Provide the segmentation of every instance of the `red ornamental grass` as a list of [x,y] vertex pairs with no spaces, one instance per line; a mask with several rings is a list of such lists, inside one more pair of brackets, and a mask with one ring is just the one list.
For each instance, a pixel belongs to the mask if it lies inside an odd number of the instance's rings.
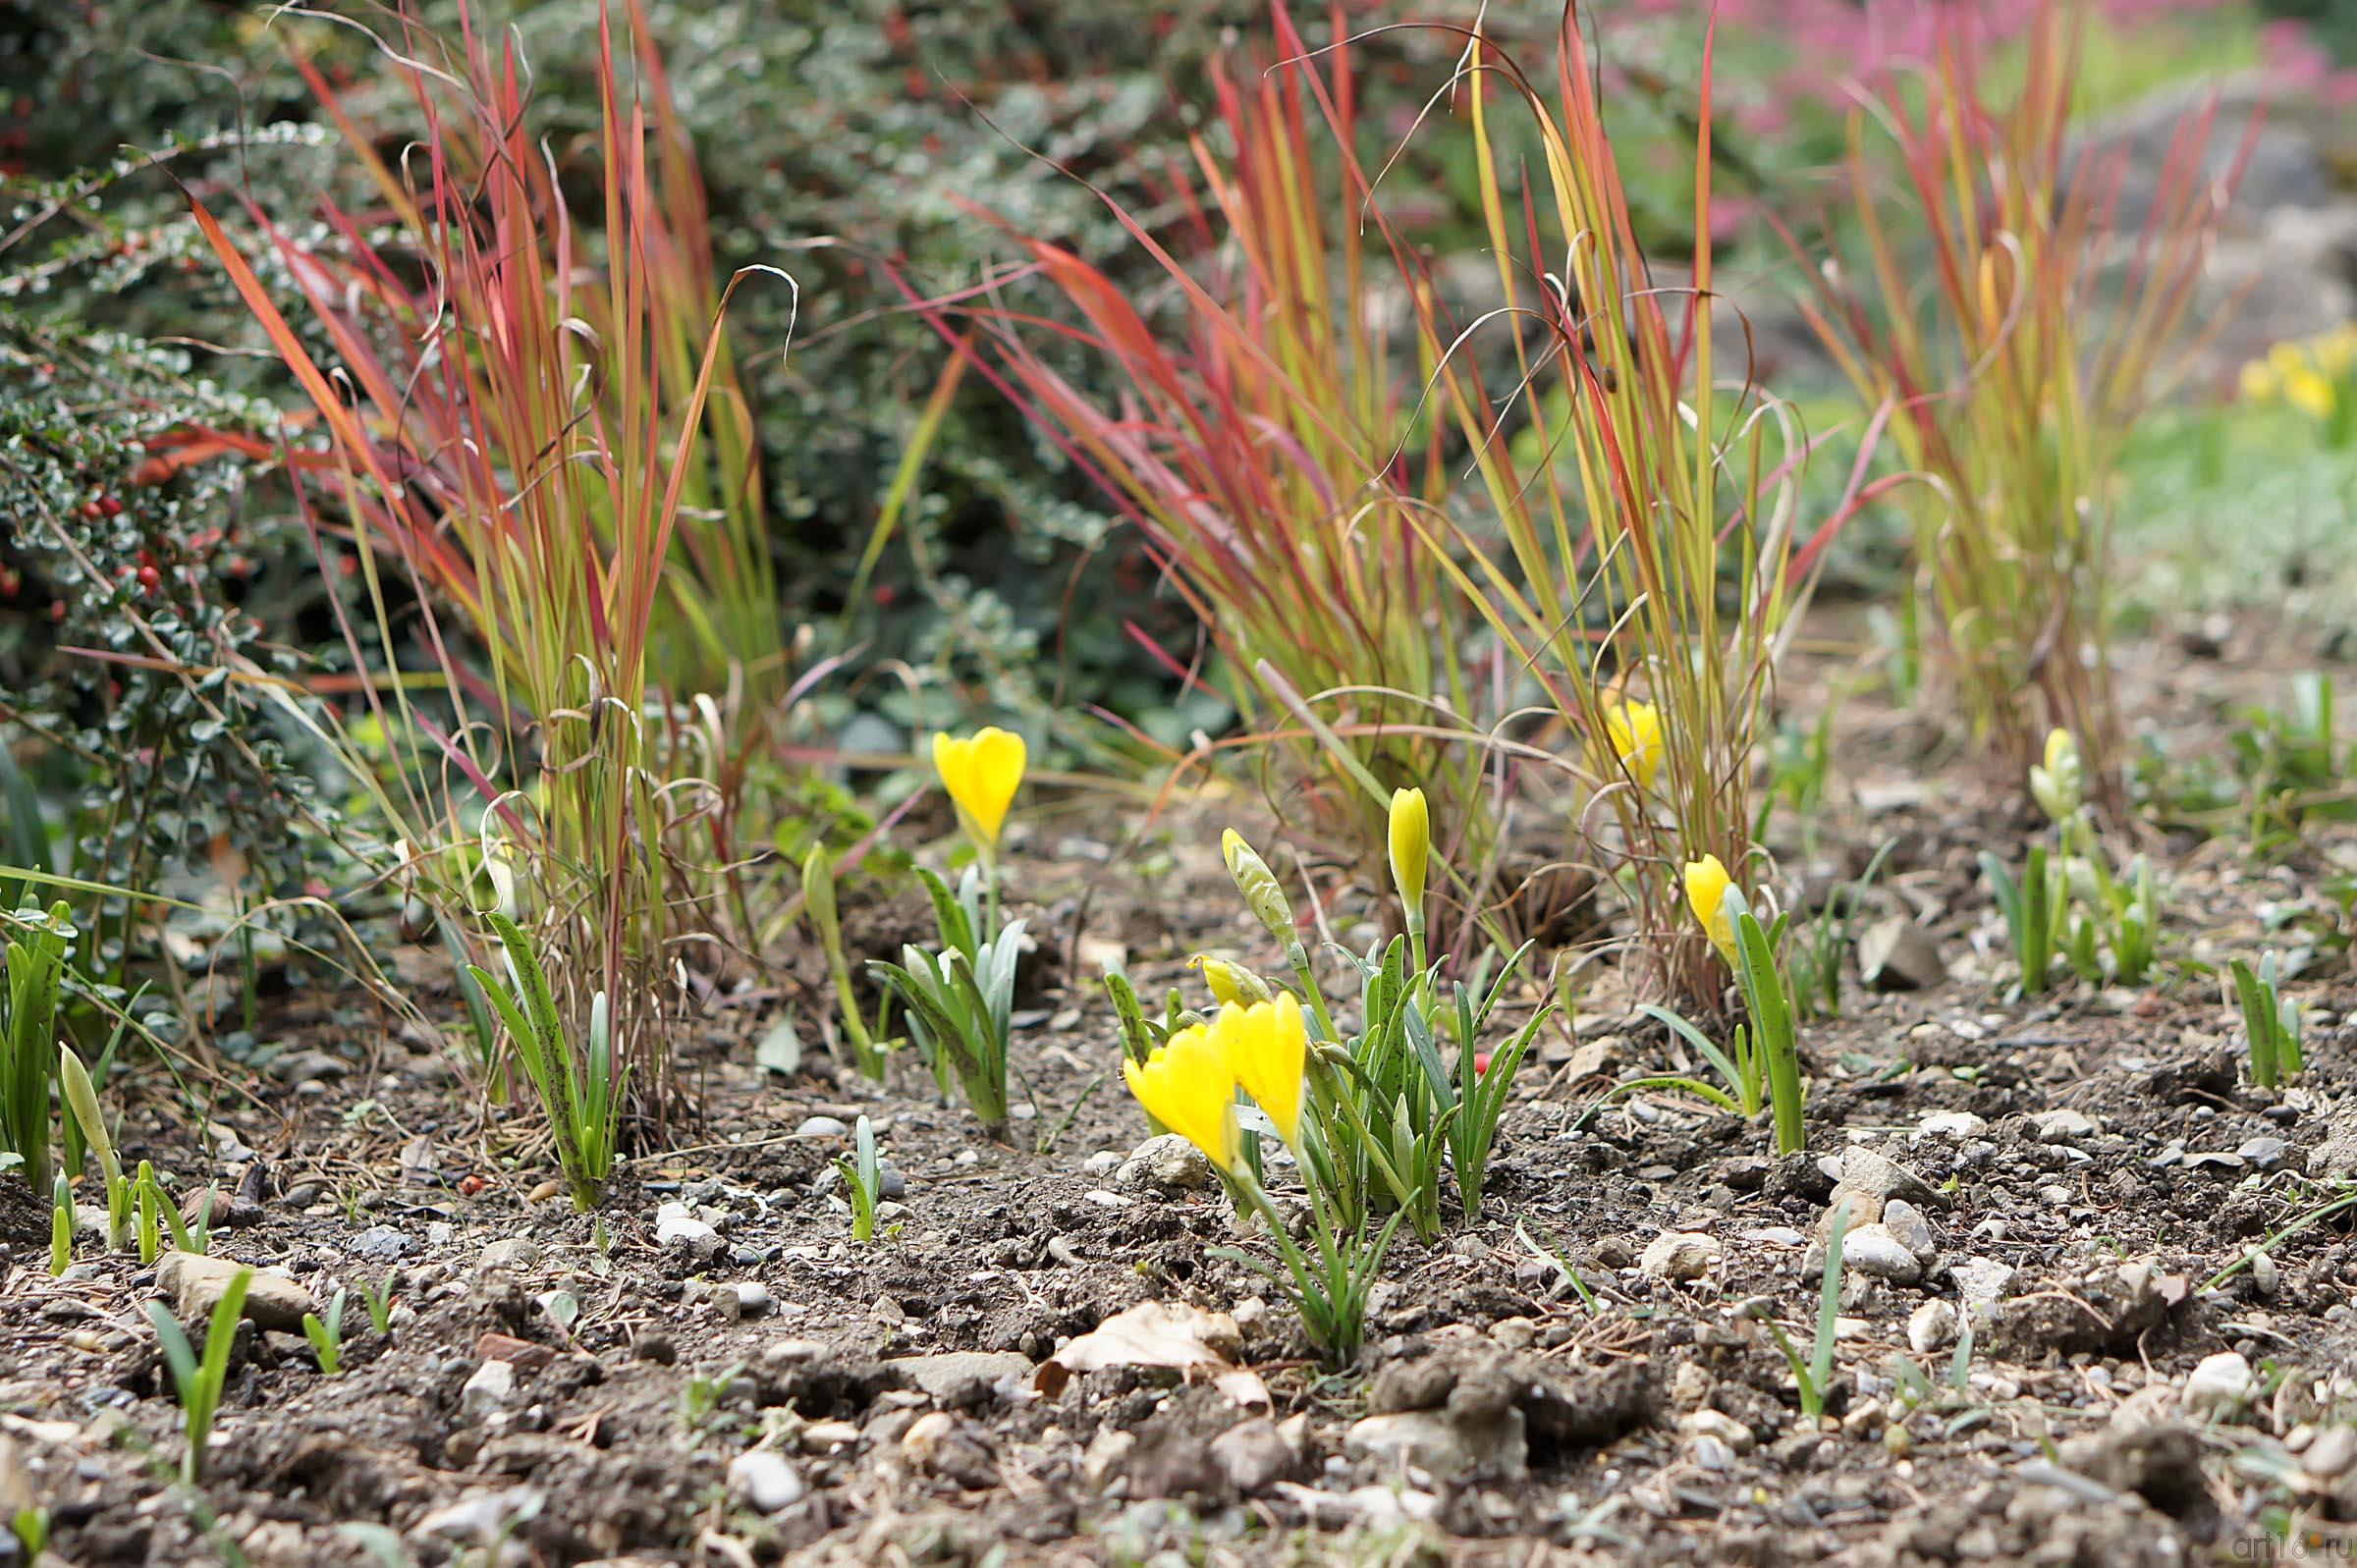
[[[1855,469],[1846,493],[1821,515],[1805,515],[1797,477],[1810,453],[1786,409],[1752,381],[1747,347],[1719,342],[1737,314],[1718,297],[1714,268],[1712,36],[1706,31],[1692,159],[1692,248],[1673,268],[1639,244],[1589,41],[1576,11],[1566,12],[1552,83],[1526,74],[1476,27],[1466,32],[1460,81],[1502,304],[1475,328],[1508,338],[1517,382],[1495,396],[1460,344],[1432,341],[1437,398],[1474,458],[1490,507],[1431,538],[1432,553],[1519,667],[1534,674],[1576,749],[1557,767],[1579,809],[1576,851],[1620,883],[1638,917],[1637,956],[1648,961],[1662,993],[1708,1003],[1721,992],[1717,959],[1682,912],[1677,869],[1713,853],[1749,885],[1760,877],[1750,840],[1753,759],[1770,708],[1776,663],[1832,538],[1876,489]],[[1536,138],[1534,162],[1509,162],[1507,124],[1517,116]],[[1626,743],[1658,726],[1658,750]],[[1637,723],[1623,702],[1650,704],[1649,723]],[[1869,420],[1863,448],[1873,451],[1880,420]]]
[[1979,741],[2016,776],[2057,726],[2075,734],[2101,798],[2119,808],[2115,724],[2108,676],[2110,492],[2116,459],[2137,417],[2173,382],[2194,335],[2184,331],[2218,223],[2242,166],[2239,154],[2218,172],[2211,161],[2215,102],[2182,116],[2138,215],[2131,213],[2129,149],[2076,144],[2071,107],[2085,18],[2058,0],[2040,0],[2012,71],[1994,69],[2000,42],[1963,18],[1939,26],[1928,61],[1884,72],[1853,120],[1842,214],[1856,218],[1855,238],[1836,229],[1803,308],[1861,398],[1895,410],[1890,428],[1902,463],[1924,482],[1910,490],[1921,582],[1937,617],[1942,664]]
[[707,608],[742,583],[708,591],[691,568],[742,578],[764,549],[748,436],[727,353],[693,169],[657,70],[644,73],[653,101],[621,98],[611,17],[600,11],[602,131],[594,153],[600,198],[596,245],[567,207],[555,151],[532,137],[528,78],[513,37],[486,39],[465,8],[455,50],[412,30],[388,50],[425,128],[396,168],[380,157],[315,68],[298,61],[375,189],[382,210],[363,214],[321,200],[326,240],[310,243],[248,199],[262,253],[291,283],[334,355],[317,361],[253,264],[202,201],[193,214],[215,254],[306,398],[323,441],[291,455],[307,507],[356,544],[377,649],[400,652],[381,567],[392,566],[414,585],[422,673],[374,672],[371,649],[348,621],[344,631],[371,715],[398,754],[390,771],[359,765],[398,836],[426,855],[469,865],[511,847],[527,861],[528,913],[561,990],[611,994],[619,1038],[653,1045],[660,1033],[643,1028],[677,924],[660,847],[699,795],[663,777],[657,746],[665,677],[697,668],[672,656],[719,621]]
[[[1425,563],[1414,516],[1444,505],[1452,478],[1440,425],[1422,409],[1421,318],[1435,308],[1423,267],[1386,223],[1356,157],[1356,82],[1347,46],[1313,53],[1282,7],[1275,14],[1275,68],[1240,77],[1221,62],[1212,78],[1220,135],[1192,137],[1189,162],[1167,170],[1167,207],[1180,215],[1169,233],[1109,202],[1121,225],[1161,270],[1166,299],[1136,299],[1101,268],[1052,242],[1008,229],[1024,258],[1019,268],[962,296],[928,302],[935,324],[1137,524],[1172,589],[1195,612],[1222,661],[1222,681],[1257,735],[1286,758],[1289,814],[1375,876],[1382,862],[1385,807],[1395,786],[1420,784],[1437,795],[1436,818],[1480,848],[1491,831],[1478,714],[1495,704],[1482,674],[1463,663],[1464,606]],[[1050,318],[1009,302],[1018,280],[1046,285],[1068,313]],[[1118,391],[1102,396],[1066,373],[1076,351],[1111,369]],[[1200,666],[1156,649],[1175,672],[1192,677]]]

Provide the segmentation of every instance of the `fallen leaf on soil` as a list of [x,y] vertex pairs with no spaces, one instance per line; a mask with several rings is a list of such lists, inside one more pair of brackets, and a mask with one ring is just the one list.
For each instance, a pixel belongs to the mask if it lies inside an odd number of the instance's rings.
[[493,1332],[486,1332],[478,1339],[476,1350],[478,1357],[486,1361],[505,1361],[526,1371],[554,1363],[557,1354],[551,1347]]
[[1034,1388],[1050,1399],[1059,1395],[1074,1375],[1119,1366],[1171,1369],[1188,1378],[1201,1374],[1233,1401],[1246,1407],[1267,1407],[1272,1400],[1259,1375],[1236,1364],[1232,1357],[1242,1341],[1233,1317],[1178,1303],[1145,1302],[1106,1320],[1093,1331],[1075,1338],[1039,1367],[1034,1375]]

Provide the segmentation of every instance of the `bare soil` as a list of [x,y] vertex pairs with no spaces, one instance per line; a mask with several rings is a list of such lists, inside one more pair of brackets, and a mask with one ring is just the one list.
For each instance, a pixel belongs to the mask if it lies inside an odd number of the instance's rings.
[[[1044,950],[1020,1006],[1024,1115],[994,1143],[908,1059],[881,1091],[817,1059],[789,1079],[752,1063],[775,991],[721,1003],[678,1044],[702,1117],[674,1152],[633,1160],[594,1217],[533,1195],[551,1171],[514,1108],[475,1109],[437,1046],[393,1037],[347,996],[279,998],[259,1104],[225,1098],[205,1139],[169,1101],[133,1108],[126,1154],[252,1200],[214,1250],[347,1301],[344,1372],[323,1378],[299,1334],[246,1332],[201,1487],[177,1487],[181,1422],[144,1312],[156,1275],[85,1239],[67,1278],[49,1277],[42,1211],[0,1279],[0,1503],[48,1507],[52,1557],[66,1564],[991,1564],[1697,1561],[1857,1564],[2231,1562],[2341,1551],[2357,1508],[2357,1241],[2335,1220],[2268,1242],[2266,1260],[2203,1289],[2357,1169],[2357,1000],[2345,955],[2323,956],[2292,988],[2309,1007],[2311,1069],[2293,1088],[2254,1090],[2207,962],[2313,943],[2320,875],[2352,851],[2327,829],[2284,865],[2256,865],[2230,840],[2154,842],[2169,891],[2165,978],[2145,990],[2007,998],[2003,937],[1974,864],[1984,846],[2015,861],[2031,819],[2006,793],[1970,783],[1929,728],[1857,697],[1843,710],[1839,784],[1808,842],[1787,823],[1777,847],[1804,883],[1895,840],[1877,910],[1914,916],[1948,970],[1930,990],[1873,995],[1850,973],[1841,1018],[1808,1026],[1809,1152],[1777,1161],[1764,1131],[1670,1095],[1625,1099],[1582,1116],[1609,1083],[1677,1059],[1604,976],[1524,1068],[1483,1216],[1429,1250],[1402,1235],[1376,1295],[1359,1366],[1321,1373],[1284,1302],[1220,1248],[1255,1246],[1219,1195],[1121,1168],[1145,1127],[1119,1084],[1112,1019],[1092,976],[1113,947],[1154,997],[1204,947],[1273,968],[1217,863],[1218,809],[1143,826],[1047,808],[1014,857]],[[1913,1206],[1929,1228],[1929,1262],[1846,1280],[1829,1413],[1810,1423],[1761,1311],[1806,1345],[1820,1289],[1811,1248],[1838,1176]],[[2182,756],[2219,744],[2221,713],[2312,661],[2256,627],[2135,650],[2132,699]],[[1117,1365],[1040,1392],[1037,1365],[1116,1313],[1154,1300],[1227,1312],[1269,1403],[1238,1403],[1227,1385]],[[877,1244],[857,1246],[830,1171],[845,1121],[870,1115],[905,1187]],[[657,1209],[679,1202],[716,1229],[710,1241],[657,1242]],[[2246,1359],[2248,1382],[2228,1388],[2188,1375],[2224,1351]],[[1694,1235],[1695,1269],[1646,1267],[1664,1233]],[[392,1279],[391,1335],[370,1328],[359,1289]],[[778,1454],[760,1496],[742,1453]]]

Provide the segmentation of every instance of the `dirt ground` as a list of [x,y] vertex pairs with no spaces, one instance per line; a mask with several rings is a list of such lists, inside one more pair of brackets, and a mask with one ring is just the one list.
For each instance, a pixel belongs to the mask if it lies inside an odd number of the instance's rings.
[[[534,1193],[552,1171],[511,1109],[475,1110],[438,1050],[393,1036],[349,996],[279,998],[259,1106],[224,1099],[206,1144],[165,1101],[133,1108],[125,1154],[239,1198],[215,1252],[285,1275],[319,1305],[349,1287],[344,1372],[324,1378],[291,1324],[242,1336],[202,1487],[177,1487],[181,1423],[144,1311],[158,1274],[85,1240],[67,1277],[48,1276],[44,1212],[0,1279],[0,1505],[46,1505],[51,1558],[65,1564],[903,1564],[1744,1562],[2122,1564],[2344,1557],[2357,1506],[2357,1243],[2340,1220],[2275,1235],[2357,1170],[2357,993],[2345,955],[2324,955],[2292,988],[2308,1007],[2311,1068],[2294,1088],[2254,1090],[2214,979],[2185,965],[2307,943],[2324,870],[2354,865],[2346,828],[2271,866],[2229,840],[2155,839],[2167,890],[2165,977],[2146,991],[2004,998],[2004,940],[1974,863],[1984,846],[2017,861],[2029,810],[1949,760],[1929,729],[1854,696],[1843,710],[1838,780],[1809,845],[1788,821],[1774,836],[1787,868],[1849,867],[1895,839],[1876,913],[1907,913],[1933,941],[1946,977],[1921,990],[1872,994],[1850,973],[1841,1018],[1807,1026],[1809,1151],[1777,1161],[1764,1131],[1671,1095],[1629,1098],[1583,1116],[1607,1085],[1676,1058],[1605,977],[1543,1041],[1505,1121],[1487,1216],[1428,1250],[1402,1234],[1374,1299],[1360,1366],[1322,1374],[1285,1304],[1219,1248],[1254,1245],[1196,1168],[1147,1151],[1095,972],[1114,948],[1155,998],[1205,948],[1274,968],[1217,861],[1218,808],[1198,807],[1148,828],[1067,810],[1033,814],[1013,857],[1044,950],[1019,1011],[1016,1061],[1030,1097],[1005,1143],[990,1142],[904,1058],[882,1092],[817,1061],[790,1079],[753,1065],[774,992],[716,1008],[679,1047],[703,1116],[677,1152],[632,1161],[594,1218]],[[2277,627],[2156,640],[2125,657],[2134,704],[2181,756],[2217,747],[2226,710],[2317,661]],[[1809,1424],[1763,1313],[1805,1344],[1817,1316],[1816,1238],[1838,1184],[1903,1244],[1847,1271],[1829,1414]],[[1051,1357],[1121,1311],[1157,1301],[1226,1313],[1213,1345],[1257,1380],[1117,1365],[1063,1376]],[[886,1238],[858,1247],[830,1166],[857,1115],[872,1117],[897,1176]],[[392,1280],[391,1336],[374,1333],[358,1295]]]

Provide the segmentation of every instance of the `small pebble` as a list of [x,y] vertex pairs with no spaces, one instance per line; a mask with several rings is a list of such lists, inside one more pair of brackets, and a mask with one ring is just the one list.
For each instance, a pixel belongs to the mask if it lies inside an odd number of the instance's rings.
[[731,1488],[761,1514],[774,1514],[794,1504],[805,1494],[806,1487],[798,1470],[784,1455],[763,1448],[740,1455],[730,1463],[728,1479]]

